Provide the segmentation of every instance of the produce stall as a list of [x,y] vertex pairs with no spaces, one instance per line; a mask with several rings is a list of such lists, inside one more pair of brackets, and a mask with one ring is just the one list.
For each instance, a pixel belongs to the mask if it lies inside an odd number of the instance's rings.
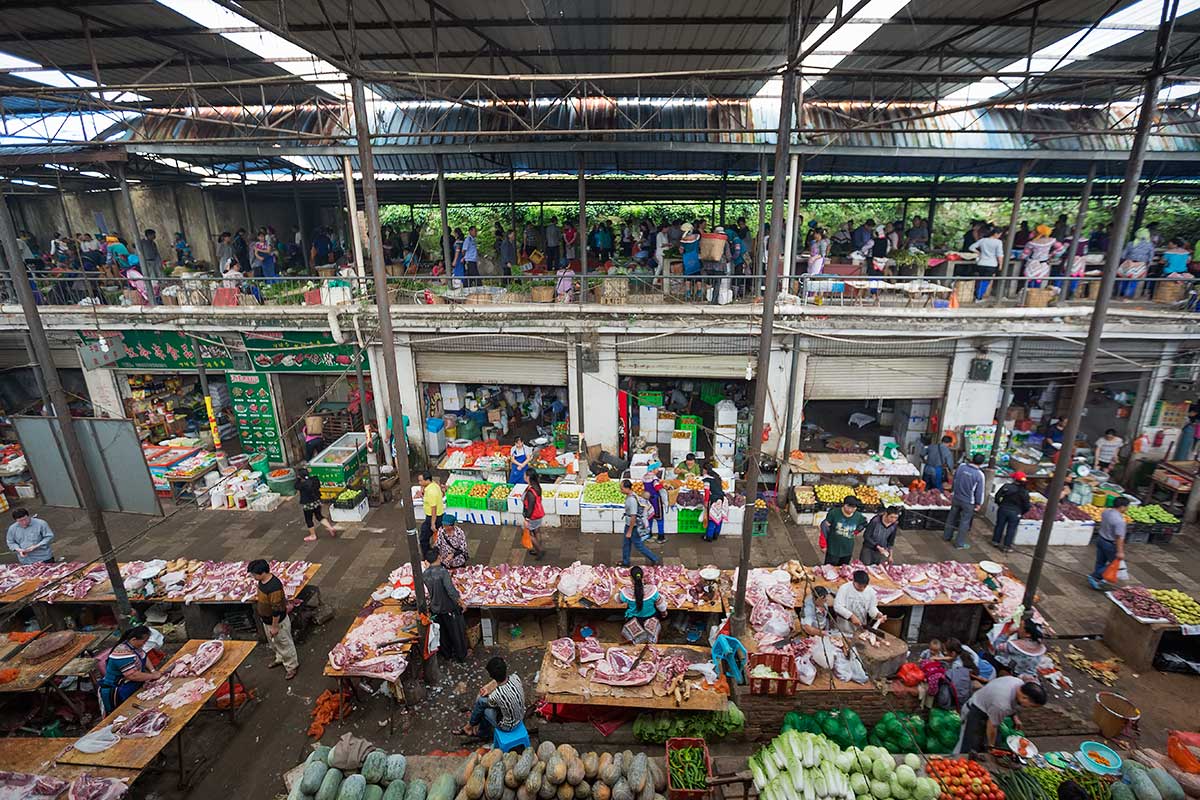
[[90,733],[96,733],[112,725],[118,740],[114,745],[95,754],[73,748],[59,757],[58,762],[74,766],[144,770],[176,739],[180,788],[186,787],[195,769],[187,770],[183,735],[185,727],[207,704],[225,683],[228,688],[228,706],[220,710],[233,724],[247,700],[238,703],[237,698],[249,698],[249,687],[237,672],[256,644],[249,642],[193,639],[187,642],[162,668],[164,679],[146,685],[98,723]]
[[692,664],[711,664],[710,648],[681,645],[616,645],[585,638],[583,651],[572,639],[563,638],[550,643],[544,655],[535,691],[546,702],[585,705],[614,706],[631,708],[721,711],[728,704],[728,690],[723,678],[709,685],[701,674],[692,670]]
[[1132,586],[1109,591],[1106,595],[1112,603],[1105,625],[1104,642],[1116,654],[1126,661],[1131,670],[1141,672],[1160,667],[1164,643],[1184,647],[1200,635],[1200,606],[1195,599],[1177,590],[1148,590],[1142,587]]
[[813,477],[835,475],[853,475],[877,477],[916,477],[920,474],[916,467],[907,461],[902,454],[896,453],[894,458],[845,453],[807,453],[793,450],[789,458],[789,468],[793,475],[793,485],[800,483],[814,483]]

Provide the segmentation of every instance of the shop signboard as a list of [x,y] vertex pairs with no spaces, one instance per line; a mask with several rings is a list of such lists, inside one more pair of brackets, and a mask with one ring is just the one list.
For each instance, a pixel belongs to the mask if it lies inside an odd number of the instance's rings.
[[285,463],[283,444],[276,420],[276,414],[268,376],[256,373],[229,373],[226,377],[235,418],[238,426],[244,453],[265,453],[270,463]]
[[257,331],[243,334],[243,340],[254,370],[258,372],[339,373],[354,369],[356,360],[366,366],[365,352],[354,346],[337,344],[329,334],[313,332],[282,332]]
[[[191,371],[196,369],[196,352],[197,342],[190,336],[170,331],[149,331],[128,330],[119,332],[103,332],[103,336],[108,340],[118,339],[122,341],[126,353],[113,364],[116,369],[171,371]],[[235,364],[229,349],[223,345],[199,342],[198,347],[206,369],[222,370],[234,368]],[[98,342],[102,333],[95,331],[80,331],[79,335],[86,346]]]

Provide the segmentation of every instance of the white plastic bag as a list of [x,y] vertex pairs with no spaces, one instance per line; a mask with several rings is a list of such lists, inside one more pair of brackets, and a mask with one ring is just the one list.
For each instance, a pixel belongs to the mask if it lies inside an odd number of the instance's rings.
[[120,739],[112,730],[112,725],[85,734],[72,745],[78,751],[91,754],[98,753],[108,749],[115,745]]
[[826,670],[832,670],[841,652],[840,643],[828,636],[816,639],[811,654],[811,660],[816,666]]
[[426,657],[438,651],[440,647],[440,625],[436,622],[431,622],[428,629],[428,637],[426,651]]
[[803,685],[812,685],[816,676],[816,668],[809,657],[798,657],[794,659],[794,675]]

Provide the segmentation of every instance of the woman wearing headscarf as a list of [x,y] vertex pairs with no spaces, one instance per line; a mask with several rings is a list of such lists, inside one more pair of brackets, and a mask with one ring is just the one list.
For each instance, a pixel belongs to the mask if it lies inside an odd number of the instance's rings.
[[1041,281],[1050,275],[1051,270],[1049,262],[1060,254],[1065,246],[1051,235],[1052,227],[1042,224],[1037,226],[1035,232],[1037,236],[1026,243],[1022,255],[1026,262],[1025,267],[1025,274],[1028,279],[1027,286],[1033,288],[1041,287]]
[[635,566],[630,569],[631,586],[627,589],[623,587],[619,593],[619,600],[626,604],[625,617],[628,621],[622,628],[622,633],[632,644],[657,643],[662,628],[658,617],[665,617],[667,608],[666,602],[655,586],[645,586],[644,581],[644,572],[640,566]]
[[[705,466],[701,478],[705,485],[704,496],[706,527],[704,538],[705,542],[712,542],[720,535],[723,523],[728,518],[728,505],[723,486],[723,479],[716,471],[715,467],[710,463]],[[748,511],[753,512],[752,506]]]
[[161,677],[160,673],[151,665],[143,649],[149,641],[151,630],[146,626],[136,626],[126,631],[110,651],[106,659],[104,675],[99,686],[104,715],[109,714],[140,689],[145,683]]
[[1147,276],[1149,264],[1154,259],[1154,249],[1148,228],[1143,227],[1137,230],[1133,241],[1127,244],[1122,254],[1122,260],[1117,267],[1117,295],[1131,298],[1136,295],[1140,281]]

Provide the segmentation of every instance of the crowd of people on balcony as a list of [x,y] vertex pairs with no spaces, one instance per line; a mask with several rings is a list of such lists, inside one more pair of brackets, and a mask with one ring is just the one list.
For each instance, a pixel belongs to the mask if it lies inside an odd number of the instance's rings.
[[[383,231],[385,261],[411,276],[431,272],[459,287],[496,275],[543,274],[554,277],[557,300],[574,300],[581,256],[586,251],[589,272],[628,267],[649,270],[662,279],[673,276],[681,280],[687,299],[715,298],[716,281],[726,277],[734,298],[752,289],[753,275],[765,273],[771,230],[766,222],[757,233],[742,216],[733,224],[713,225],[706,219],[593,219],[584,231],[573,221],[552,217],[542,225],[531,221],[511,227],[496,219],[488,252],[482,252],[475,228],[454,228],[449,239],[449,264],[422,246],[423,224],[413,219],[408,227],[385,225]],[[178,270],[208,269],[221,277],[221,286],[260,296],[258,285],[284,275],[330,275],[353,269],[354,248],[331,227],[316,227],[306,241],[298,226],[282,237],[271,225],[250,232],[243,228],[218,234],[212,267],[196,258],[185,232],[176,231],[169,242],[162,242],[154,229],[147,229],[132,243],[116,232],[56,234],[43,244],[27,230],[20,231],[17,246],[30,272],[39,303],[115,302],[100,289],[120,285],[128,302],[152,302],[153,280]],[[974,255],[956,263],[952,275],[976,277],[976,300],[985,298],[993,278],[1015,259],[1026,287],[1054,286],[1066,300],[1078,293],[1084,277],[1099,275],[1111,243],[1112,223],[1098,225],[1076,239],[1066,213],[1050,224],[1022,221],[1011,237],[1012,250],[1006,254],[1007,226],[983,220],[971,220],[958,247],[945,249]],[[807,274],[819,276],[834,259],[859,261],[867,278],[881,278],[896,273],[897,255],[931,251],[931,229],[927,220],[917,215],[910,221],[844,220],[832,230],[817,219],[799,221],[795,256],[807,259]],[[1193,264],[1200,270],[1200,240],[1192,250],[1182,238],[1165,239],[1153,222],[1136,230],[1120,251],[1114,294],[1127,299],[1150,295],[1156,277],[1191,278]],[[723,235],[718,258],[700,243],[709,232]]]

